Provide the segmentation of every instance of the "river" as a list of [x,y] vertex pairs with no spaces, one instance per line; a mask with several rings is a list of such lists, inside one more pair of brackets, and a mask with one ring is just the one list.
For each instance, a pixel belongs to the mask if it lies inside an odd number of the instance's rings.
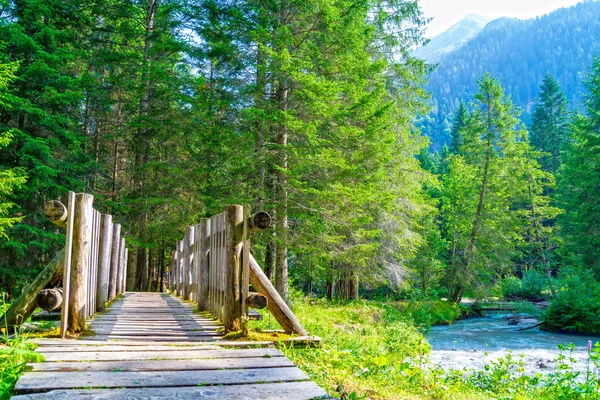
[[[533,319],[524,319],[517,325],[509,325],[509,319],[507,315],[495,315],[486,317],[466,319],[447,326],[434,326],[426,336],[432,347],[430,360],[433,364],[438,365],[445,369],[483,369],[484,364],[505,356],[512,350],[513,358],[518,360],[522,354],[525,372],[529,374],[552,372],[556,366],[556,359],[559,355],[558,344],[567,345],[572,342],[575,346],[572,356],[576,361],[573,369],[584,372],[588,367],[588,355],[587,348],[589,339],[593,343],[600,342],[600,337],[560,334],[542,331],[538,328],[522,331],[517,330],[522,327],[533,326],[537,321]],[[569,356],[571,352],[567,350],[562,353]],[[590,368],[595,367],[590,363]]]

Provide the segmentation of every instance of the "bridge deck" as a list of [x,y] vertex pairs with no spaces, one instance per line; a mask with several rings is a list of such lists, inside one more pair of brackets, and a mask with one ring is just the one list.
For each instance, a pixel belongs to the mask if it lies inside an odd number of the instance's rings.
[[313,382],[276,348],[266,347],[267,343],[224,341],[218,332],[221,325],[212,318],[194,313],[193,307],[169,295],[154,293],[126,293],[122,299],[113,302],[108,312],[95,316],[89,325],[95,335],[79,339],[39,339],[37,351],[45,356],[46,362],[28,364],[31,370],[22,375],[15,387],[16,399],[59,398],[87,399],[142,398],[162,399],[181,398],[208,399],[307,399],[327,397],[327,393]]

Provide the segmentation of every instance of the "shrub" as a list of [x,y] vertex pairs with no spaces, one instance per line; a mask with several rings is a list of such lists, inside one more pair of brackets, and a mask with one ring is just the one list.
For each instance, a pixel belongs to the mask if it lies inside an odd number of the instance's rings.
[[504,278],[501,283],[502,293],[505,298],[514,299],[518,299],[534,301],[540,301],[545,299],[544,293],[549,289],[549,285],[548,278],[542,273],[535,270],[529,270],[524,273],[522,279],[512,276]]
[[600,284],[596,282],[591,271],[585,269],[569,268],[562,272],[559,283],[560,288],[552,300],[545,314],[545,329],[552,331],[583,334],[600,334]]

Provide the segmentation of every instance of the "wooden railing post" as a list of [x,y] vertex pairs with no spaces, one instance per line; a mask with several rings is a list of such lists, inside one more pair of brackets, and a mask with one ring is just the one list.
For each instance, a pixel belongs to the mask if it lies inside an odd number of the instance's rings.
[[171,292],[174,292],[176,287],[175,282],[176,282],[175,278],[176,274],[176,250],[174,250],[173,252],[172,250],[171,265],[169,271],[169,287]]
[[235,331],[241,329],[241,292],[240,287],[241,269],[241,254],[242,246],[240,242],[240,238],[237,233],[238,226],[243,225],[243,206],[227,206],[225,228],[225,258],[223,266],[225,276],[223,324],[226,332]]
[[125,239],[122,237],[120,238],[119,255],[116,283],[116,294],[119,295],[123,293],[123,280],[125,265],[124,266],[125,252]]
[[128,274],[127,276],[128,264],[128,248],[126,247],[126,243],[125,241],[124,248],[124,260],[123,265],[124,263],[124,268],[122,284],[122,292],[123,294],[126,290],[127,284],[127,280]]
[[72,251],[72,261],[70,275],[70,287],[68,299],[68,331],[75,333],[79,333],[85,331],[86,309],[86,294],[92,237],[93,211],[93,196],[85,193],[81,193],[76,196],[74,211],[73,244]]
[[198,226],[199,226],[197,238],[197,253],[198,257],[197,262],[197,294],[198,310],[201,311],[208,310],[209,305],[208,288],[208,240],[210,236],[210,225],[208,219],[203,218]]
[[176,266],[176,296],[182,296],[183,290],[182,285],[183,287],[183,241],[177,241]]
[[115,224],[113,230],[113,235],[112,248],[108,290],[109,292],[108,299],[112,300],[116,297],[117,293],[117,279],[119,259],[120,255],[121,231],[121,224]]
[[186,232],[183,243],[183,276],[184,280],[183,287],[183,293],[182,297],[186,300],[191,300],[192,260],[193,260],[192,253],[192,247],[194,243],[194,226],[188,226]]
[[108,283],[110,267],[113,233],[113,228],[112,215],[103,214],[101,218],[100,240],[99,247],[99,258],[98,277],[96,301],[96,311],[101,312],[105,311],[108,298]]

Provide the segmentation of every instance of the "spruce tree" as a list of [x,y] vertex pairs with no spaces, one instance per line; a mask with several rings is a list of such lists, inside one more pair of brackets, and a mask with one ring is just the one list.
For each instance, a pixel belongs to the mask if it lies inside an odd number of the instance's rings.
[[484,283],[508,268],[516,256],[530,222],[523,218],[522,210],[529,194],[530,177],[539,170],[527,155],[531,152],[527,139],[527,133],[518,120],[518,112],[504,92],[498,80],[487,74],[478,81],[479,90],[471,107],[472,111],[462,129],[464,141],[459,154],[450,157],[449,172],[444,178],[442,193],[442,208],[445,238],[449,242],[448,251],[450,258],[447,272],[448,300],[458,303],[467,290],[476,284]]
[[565,241],[566,248],[564,252],[568,260],[584,267],[593,269],[596,277],[600,277],[600,212],[600,144],[600,78],[600,58],[596,58],[590,71],[585,86],[588,92],[585,98],[586,115],[578,115],[572,125],[568,143],[561,159],[563,168],[559,177],[558,193],[560,204],[565,211],[564,215],[560,219],[561,231]]
[[569,111],[566,98],[558,83],[550,74],[546,74],[540,89],[540,93],[538,101],[533,112],[531,130],[531,144],[539,151],[546,153],[541,160],[541,165],[544,170],[554,174],[557,172],[560,166],[560,151],[564,144],[568,134]]

